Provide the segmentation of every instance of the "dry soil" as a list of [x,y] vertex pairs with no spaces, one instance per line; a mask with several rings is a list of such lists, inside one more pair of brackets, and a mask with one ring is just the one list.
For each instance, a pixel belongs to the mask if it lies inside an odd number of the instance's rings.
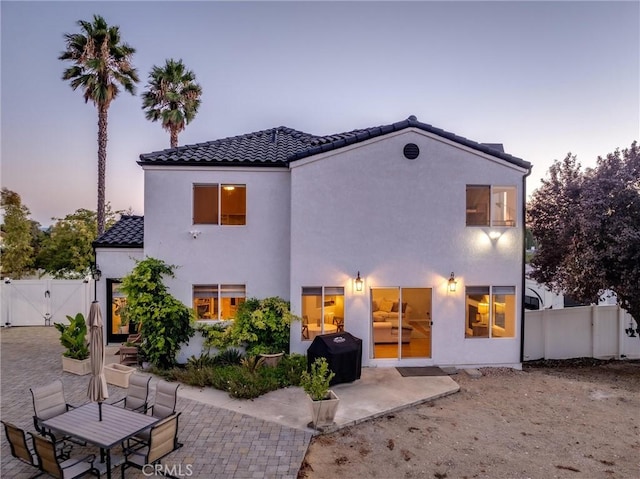
[[548,361],[526,364],[523,370],[481,368],[482,378],[474,379],[462,371],[452,377],[462,387],[458,393],[326,435],[318,436],[312,440],[298,478],[318,479],[325,478],[541,478],[568,478],[579,479],[612,478],[640,479],[640,361],[604,361],[580,359],[568,361]]

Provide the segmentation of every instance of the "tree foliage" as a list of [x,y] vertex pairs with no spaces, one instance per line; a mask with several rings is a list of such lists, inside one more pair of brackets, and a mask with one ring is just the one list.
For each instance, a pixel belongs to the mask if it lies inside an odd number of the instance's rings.
[[97,227],[98,235],[105,231],[105,183],[106,167],[108,110],[111,103],[118,95],[121,88],[135,96],[135,85],[139,80],[136,69],[132,65],[132,59],[135,49],[121,41],[119,26],[109,26],[103,17],[94,14],[92,22],[81,20],[77,22],[81,33],[65,33],[66,49],[59,57],[60,60],[72,62],[72,66],[64,70],[62,80],[70,80],[70,85],[73,90],[81,88],[85,102],[92,101],[98,110],[98,172]]
[[635,141],[630,148],[616,151],[598,159],[596,167],[583,172],[575,156],[568,155],[562,162],[556,161],[549,170],[548,177],[534,193],[528,207],[528,222],[538,246],[532,261],[534,279],[583,302],[597,303],[599,296],[607,289],[616,293],[619,304],[638,321],[640,317],[640,220],[640,153],[638,145]]
[[181,60],[167,59],[163,67],[153,66],[150,73],[146,91],[142,94],[144,108],[147,120],[156,121],[161,120],[163,128],[170,133],[170,144],[173,149],[178,146],[178,134],[194,119],[200,105],[200,98],[202,94],[201,86],[197,84],[195,75],[191,70],[187,70]]
[[2,226],[3,237],[2,252],[2,275],[17,279],[21,278],[32,270],[34,263],[34,247],[33,243],[34,227],[33,223],[28,217],[30,213],[28,208],[22,204],[20,195],[4,187],[1,191],[1,205],[4,210],[4,220]]
[[[91,266],[94,262],[94,254],[92,243],[97,239],[97,229],[96,212],[85,209],[78,209],[74,213],[66,215],[63,219],[55,218],[56,222],[49,229],[38,256],[38,262],[45,271],[51,274],[56,278],[81,278],[88,274]],[[112,212],[109,204],[106,204],[106,224],[108,228],[114,224],[120,212]]]
[[131,321],[137,322],[140,326],[139,330],[143,338],[142,351],[145,357],[155,366],[162,369],[168,369],[176,365],[176,356],[182,343],[187,342],[194,333],[192,322],[194,318],[193,310],[172,296],[163,283],[163,277],[174,277],[175,266],[166,264],[163,260],[148,257],[143,260],[138,261],[130,274],[124,277],[121,284],[121,291],[126,295],[128,311]]

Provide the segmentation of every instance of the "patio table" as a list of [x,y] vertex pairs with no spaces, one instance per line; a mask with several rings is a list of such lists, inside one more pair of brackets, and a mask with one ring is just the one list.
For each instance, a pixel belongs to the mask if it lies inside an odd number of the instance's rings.
[[99,420],[99,411],[97,403],[91,402],[70,410],[62,414],[42,422],[44,426],[51,429],[83,440],[99,447],[102,455],[106,455],[107,478],[111,478],[111,463],[110,450],[115,446],[157,423],[160,419],[137,412],[107,404],[102,403],[102,421]]

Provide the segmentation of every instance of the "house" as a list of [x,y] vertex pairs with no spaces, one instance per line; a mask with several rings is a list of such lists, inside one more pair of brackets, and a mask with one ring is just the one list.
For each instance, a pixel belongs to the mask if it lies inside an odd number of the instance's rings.
[[[346,330],[363,340],[363,366],[425,365],[496,365],[519,366],[522,360],[522,335],[524,276],[524,211],[525,183],[531,164],[504,152],[502,145],[478,143],[421,122],[413,116],[397,123],[320,137],[283,127],[140,155],[145,185],[145,217],[124,217],[94,243],[106,290],[100,298],[113,306],[118,281],[141,255],[155,257],[178,266],[176,277],[166,282],[174,296],[193,307],[202,322],[232,320],[236,306],[248,297],[280,296],[291,301],[292,311],[303,319],[291,327],[291,352],[305,353],[315,335]],[[117,338],[113,309],[105,311],[110,339]],[[192,354],[200,353],[195,342],[185,349]],[[126,228],[145,229],[134,234]]]

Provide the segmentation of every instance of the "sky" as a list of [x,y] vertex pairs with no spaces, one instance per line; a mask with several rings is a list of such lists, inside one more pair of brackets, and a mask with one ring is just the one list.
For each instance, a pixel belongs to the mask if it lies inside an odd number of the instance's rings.
[[141,80],[135,97],[123,92],[109,108],[106,197],[113,209],[144,214],[143,171],[137,163],[140,154],[169,148],[169,135],[159,124],[146,121],[140,98],[153,65],[163,65],[167,58],[182,59],[204,90],[198,115],[179,136],[179,145],[198,143],[283,125],[312,134],[323,135],[397,122],[415,114],[418,120],[482,143],[503,143],[506,152],[534,164],[528,183],[528,194],[538,187],[553,162],[573,153],[584,167],[595,166],[597,157],[627,147],[640,136],[640,2],[538,2],[430,2],[302,2],[164,2],[142,1],[120,2],[1,1],[1,50],[1,146],[0,185],[20,194],[33,219],[45,226],[81,208],[95,210],[97,193],[97,110],[60,78],[68,64],[57,59],[65,48],[64,33],[79,33],[78,20],[90,20],[95,13],[103,16],[110,25],[119,25],[122,39],[136,49],[133,61]]

